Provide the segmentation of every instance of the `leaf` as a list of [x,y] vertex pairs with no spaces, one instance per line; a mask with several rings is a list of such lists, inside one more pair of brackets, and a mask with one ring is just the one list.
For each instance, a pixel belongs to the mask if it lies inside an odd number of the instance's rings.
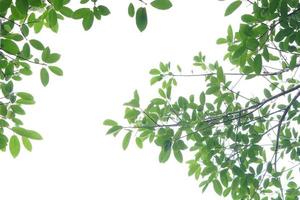
[[134,93],[134,98],[130,101],[126,103],[124,103],[124,105],[134,107],[138,107],[136,108],[140,107],[139,100],[139,96],[137,90],[135,90]]
[[141,138],[137,137],[135,141],[136,141],[136,145],[141,149],[143,148],[143,142]]
[[12,2],[12,0],[0,0],[0,13],[2,13],[6,12],[9,7],[11,6]]
[[134,17],[135,13],[135,9],[133,4],[131,2],[128,7],[128,14],[130,17]]
[[32,150],[32,145],[29,139],[25,137],[22,137],[22,141],[23,145],[25,148],[26,149],[31,152]]
[[37,140],[41,140],[43,139],[41,135],[35,131],[31,130],[29,130],[19,127],[14,127],[13,126],[12,131],[21,136],[32,139]]
[[219,67],[217,70],[217,77],[219,82],[221,82],[225,83],[225,77],[222,67]]
[[110,126],[116,126],[119,124],[115,121],[110,119],[106,119],[103,123],[103,125]]
[[11,155],[15,158],[17,157],[20,152],[20,143],[18,137],[16,135],[12,135],[14,136],[11,136],[9,143],[9,148]]
[[1,150],[6,148],[8,141],[8,139],[5,135],[1,134],[0,135],[0,148]]
[[146,8],[141,7],[137,10],[136,15],[136,24],[138,28],[141,32],[145,30],[147,26],[148,21],[147,18],[147,13]]
[[40,41],[33,39],[28,42],[32,45],[31,46],[38,50],[43,51],[44,50],[44,46]]
[[170,9],[172,7],[172,3],[168,0],[155,0],[151,2],[151,5],[156,8],[158,9],[165,10]]
[[56,26],[58,22],[57,19],[57,14],[55,10],[54,9],[50,9],[48,14],[48,18],[49,26],[52,28]]
[[64,0],[53,0],[51,1],[54,6],[56,10],[60,10],[63,6]]
[[105,6],[101,5],[97,7],[97,8],[102,16],[106,16],[110,14],[110,10]]
[[94,15],[92,11],[89,10],[83,18],[82,24],[85,31],[89,30],[92,26],[93,24],[94,19]]
[[25,15],[27,14],[29,6],[28,4],[28,0],[16,0],[16,4],[15,2],[17,10],[22,14]]
[[182,151],[173,151],[174,156],[178,162],[182,163],[183,161],[183,156],[181,152]]
[[13,55],[17,55],[20,51],[18,45],[14,42],[12,40],[6,39],[1,39],[0,41],[0,45],[1,49],[2,49],[6,52]]
[[50,66],[48,67],[51,72],[58,76],[63,76],[63,70],[56,66]]
[[213,182],[213,186],[215,191],[217,194],[222,195],[222,191],[223,191],[221,183],[220,184],[219,180],[215,179]]
[[228,41],[224,38],[219,38],[218,40],[217,38],[216,44],[226,44],[227,42]]
[[46,68],[42,68],[40,72],[40,77],[41,83],[44,85],[42,86],[47,86],[49,82],[49,74]]
[[122,126],[114,125],[116,126],[113,126],[108,130],[106,134],[112,134],[116,135],[117,134],[122,130]]
[[253,68],[254,66],[254,71],[256,74],[260,74],[262,69],[262,59],[261,55],[258,54],[258,56],[257,54],[254,60],[254,65]]
[[129,144],[131,138],[132,132],[128,132],[125,136],[122,143],[122,147],[125,151],[126,150]]
[[161,163],[165,163],[169,158],[171,153],[171,149],[169,148],[170,149],[165,149],[163,147],[159,155],[159,162]]
[[21,115],[25,115],[25,111],[18,105],[12,105],[11,108],[14,113]]
[[225,12],[225,16],[227,16],[231,14],[238,8],[239,8],[242,3],[240,0],[238,0],[233,2],[232,2],[227,8]]

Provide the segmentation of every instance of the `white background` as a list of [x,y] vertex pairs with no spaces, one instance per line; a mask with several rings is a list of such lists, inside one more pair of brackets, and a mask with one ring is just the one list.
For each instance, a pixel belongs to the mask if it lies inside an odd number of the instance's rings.
[[[144,105],[155,95],[156,89],[150,86],[148,73],[151,68],[158,65],[160,61],[178,63],[187,73],[191,70],[193,56],[202,51],[213,60],[222,58],[225,49],[215,44],[217,38],[226,35],[227,25],[239,19],[238,14],[224,18],[224,10],[230,2],[224,2],[213,0],[195,0],[175,1],[172,9],[168,11],[161,11],[149,8],[148,13],[149,23],[146,32],[140,33],[135,26],[134,19],[128,17],[127,12],[128,1],[119,1],[115,0],[103,2],[110,8],[112,14],[95,23],[92,29],[88,32],[84,32],[79,21],[72,21],[68,20],[61,23],[59,34],[45,32],[34,37],[39,38],[50,46],[52,50],[62,54],[62,58],[58,65],[64,69],[64,78],[51,76],[49,87],[43,88],[39,80],[39,66],[34,66],[35,72],[33,76],[25,79],[19,87],[34,94],[37,104],[26,108],[25,127],[36,130],[43,134],[44,140],[33,144],[33,152],[29,153],[22,149],[21,153],[17,159],[13,159],[8,153],[0,153],[0,200],[84,200],[106,200],[129,199],[133,200],[172,199],[178,200],[183,199],[195,200],[202,199],[219,199],[210,188],[202,195],[199,183],[187,175],[187,165],[177,163],[174,158],[165,164],[159,164],[158,159],[159,149],[153,145],[145,145],[144,150],[139,150],[134,143],[130,144],[129,149],[124,152],[121,147],[122,135],[116,138],[105,135],[107,128],[102,126],[103,119],[110,118],[119,120],[123,118],[123,108],[122,104],[132,97],[134,89],[138,89]],[[190,86],[181,90],[188,92],[196,92],[195,88],[201,91],[205,86],[194,80]]]

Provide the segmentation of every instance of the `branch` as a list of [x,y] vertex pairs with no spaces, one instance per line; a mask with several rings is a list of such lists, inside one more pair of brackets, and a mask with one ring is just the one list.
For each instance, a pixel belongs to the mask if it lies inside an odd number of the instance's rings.
[[278,124],[278,128],[277,132],[276,143],[274,154],[275,154],[275,160],[274,165],[276,173],[277,171],[277,157],[279,146],[279,142],[281,129],[283,121],[284,121],[287,114],[293,104],[297,99],[300,95],[300,90],[294,97],[289,104],[285,109]]

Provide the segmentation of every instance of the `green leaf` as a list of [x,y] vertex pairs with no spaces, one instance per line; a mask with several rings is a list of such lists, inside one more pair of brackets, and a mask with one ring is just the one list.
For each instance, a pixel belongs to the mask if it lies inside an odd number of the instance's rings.
[[48,67],[51,72],[58,76],[63,76],[63,70],[56,66],[50,66]]
[[96,8],[99,10],[99,11],[101,15],[106,16],[110,14],[110,10],[105,6],[101,5]]
[[28,0],[29,5],[30,5],[34,7],[40,7],[42,4],[41,0]]
[[12,105],[11,108],[14,113],[21,115],[25,115],[25,111],[18,105]]
[[12,0],[0,0],[0,13],[2,13],[6,12],[11,5],[12,4]]
[[23,145],[25,148],[26,149],[31,152],[32,150],[32,145],[29,139],[25,137],[22,137],[22,141]]
[[233,2],[227,7],[227,8],[225,12],[225,16],[227,16],[231,14],[237,9],[239,8],[242,3],[242,1],[238,0]]
[[119,133],[122,129],[122,126],[114,125],[116,126],[113,126],[108,130],[106,134],[110,135],[108,134],[114,134],[115,135]]
[[156,8],[158,9],[165,10],[170,9],[172,7],[172,3],[168,0],[155,0],[151,2],[151,5]]
[[110,126],[116,126],[119,124],[115,121],[110,119],[106,119],[103,123],[103,125]]
[[135,9],[133,4],[131,2],[128,7],[128,14],[130,17],[134,17],[135,13]]
[[221,82],[225,83],[225,77],[222,67],[219,67],[217,70],[217,77],[219,82]]
[[141,149],[143,148],[143,140],[141,138],[137,137],[135,141],[136,141],[136,145]]
[[18,45],[14,42],[12,40],[6,39],[1,39],[0,41],[0,45],[1,49],[2,49],[6,52],[13,55],[17,55],[20,51]]
[[87,12],[83,18],[82,24],[85,31],[89,30],[92,26],[94,21],[94,16],[93,12],[89,10],[89,12]]
[[217,39],[216,43],[219,44],[226,44],[227,42],[228,41],[224,38],[221,38]]
[[165,163],[170,157],[171,151],[170,147],[169,149],[165,149],[163,147],[159,155],[159,162],[161,163]]
[[28,42],[32,45],[31,46],[38,50],[43,51],[44,50],[44,46],[40,41],[33,39]]
[[262,59],[261,55],[258,54],[258,56],[257,54],[254,60],[254,65],[253,68],[254,66],[254,71],[256,74],[260,74],[262,69]]
[[72,19],[80,19],[85,17],[85,15],[87,15],[92,11],[88,8],[82,8],[78,9],[74,12],[72,17],[74,18]]
[[222,195],[222,191],[223,191],[221,183],[220,184],[219,180],[215,179],[213,182],[213,186],[215,191],[217,194]]
[[48,18],[49,26],[52,28],[56,26],[58,22],[57,18],[57,14],[55,10],[54,9],[50,9],[48,14]]
[[12,131],[21,136],[31,139],[37,140],[41,140],[43,139],[41,135],[37,132],[32,130],[28,130],[20,127],[14,127],[13,126]]
[[125,151],[126,150],[129,144],[131,138],[132,132],[128,132],[125,136],[122,143],[122,147]]
[[42,68],[40,72],[40,77],[41,83],[44,85],[42,86],[47,86],[49,82],[49,74],[46,68]]
[[140,107],[139,100],[139,96],[137,90],[135,90],[134,93],[134,98],[130,101],[124,104],[124,105],[134,107],[138,107],[136,108]]
[[31,94],[24,92],[20,92],[16,93],[17,96],[25,100],[33,100],[34,98]]
[[29,6],[28,4],[28,0],[16,0],[16,4],[15,2],[17,10],[22,14],[25,15],[27,14]]
[[264,95],[268,98],[272,97],[272,96],[269,90],[268,89],[264,89]]
[[53,5],[56,10],[60,10],[63,6],[64,4],[64,0],[53,0],[51,1]]
[[8,141],[8,139],[5,135],[1,134],[0,135],[0,148],[1,150],[6,148]]
[[20,152],[20,144],[19,140],[17,136],[13,135],[14,136],[11,136],[9,143],[9,148],[11,155],[15,158],[17,157]]
[[138,28],[141,32],[145,30],[147,26],[148,21],[147,17],[147,13],[146,8],[141,7],[137,10],[136,15],[136,24]]
[[182,163],[183,161],[183,156],[181,152],[182,151],[173,151],[174,156],[178,162]]

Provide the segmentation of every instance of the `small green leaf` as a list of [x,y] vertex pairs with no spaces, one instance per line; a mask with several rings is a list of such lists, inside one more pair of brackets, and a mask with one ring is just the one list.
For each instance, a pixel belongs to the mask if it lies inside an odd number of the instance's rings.
[[262,58],[260,54],[256,55],[256,56],[254,60],[254,65],[253,68],[254,66],[254,71],[256,74],[260,74],[262,69]]
[[128,7],[128,14],[130,17],[134,17],[135,13],[135,9],[133,4],[131,2]]
[[238,8],[239,8],[242,3],[242,1],[238,0],[233,2],[227,7],[227,8],[225,12],[225,16],[227,16],[231,14]]
[[136,15],[136,24],[138,28],[141,32],[145,30],[147,26],[148,21],[147,17],[147,13],[146,8],[141,7],[137,10]]
[[29,130],[19,127],[13,127],[12,130],[13,131],[17,134],[24,137],[36,140],[41,140],[43,139],[41,135],[35,131],[31,130]]
[[105,6],[101,5],[97,7],[102,16],[106,16],[110,14],[110,10]]
[[116,126],[119,124],[115,121],[110,119],[106,119],[103,123],[103,125],[110,126]]
[[28,42],[32,45],[31,46],[38,50],[43,51],[44,50],[44,46],[40,41],[33,39]]
[[40,77],[41,83],[44,85],[42,86],[47,86],[49,82],[49,74],[46,68],[42,68],[40,72]]
[[58,76],[63,76],[63,70],[56,66],[50,66],[48,67],[51,72]]
[[16,7],[19,12],[23,15],[26,15],[28,11],[29,6],[28,4],[28,0],[16,0]]
[[125,136],[122,143],[122,147],[125,151],[126,150],[129,144],[131,138],[132,132],[128,132]]
[[18,45],[14,42],[12,40],[6,39],[1,39],[0,41],[0,45],[1,49],[2,49],[6,52],[13,55],[17,55],[20,51]]
[[165,10],[170,9],[172,7],[172,3],[168,0],[155,0],[151,2],[151,5],[156,8],[158,9]]
[[219,180],[215,179],[213,182],[213,186],[215,191],[217,194],[222,195],[222,191],[223,191],[221,183],[220,184]]
[[82,24],[84,28],[85,31],[86,29],[86,31],[90,29],[92,27],[94,20],[94,15],[92,11],[88,11],[90,12],[87,12],[83,18]]
[[64,0],[53,0],[51,1],[54,6],[56,10],[58,10],[62,8],[64,4]]
[[22,137],[22,141],[23,145],[25,148],[26,149],[31,152],[32,150],[32,145],[29,139],[25,137]]
[[14,113],[21,115],[25,115],[25,111],[18,105],[12,105],[11,108]]
[[49,26],[52,28],[56,26],[58,22],[57,18],[57,14],[55,10],[54,9],[50,9],[48,14],[48,18]]
[[20,152],[20,143],[18,137],[16,135],[12,135],[14,136],[11,136],[9,143],[9,148],[11,155],[15,158],[17,157]]

